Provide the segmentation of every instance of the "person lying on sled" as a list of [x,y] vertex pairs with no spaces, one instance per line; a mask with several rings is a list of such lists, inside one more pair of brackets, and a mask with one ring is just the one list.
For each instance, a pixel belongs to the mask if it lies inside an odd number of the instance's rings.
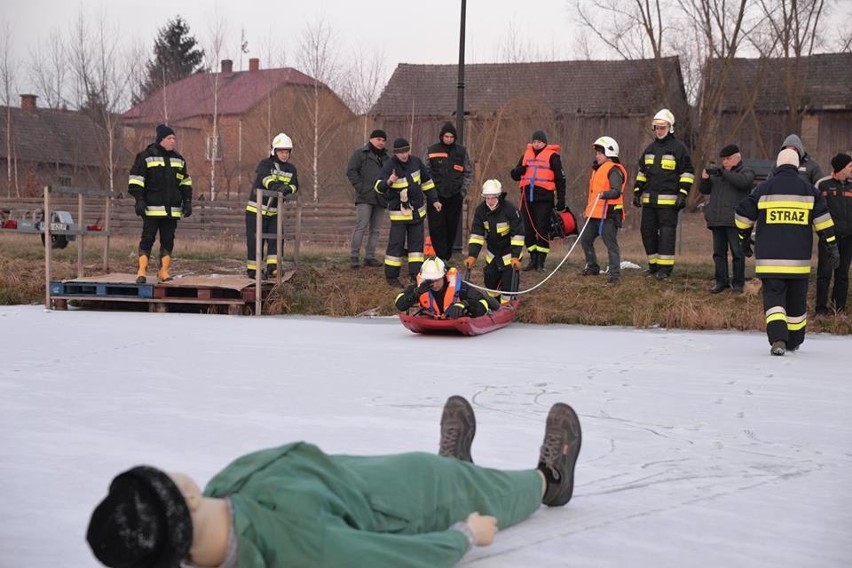
[[420,313],[443,319],[455,319],[466,316],[473,317],[483,316],[490,311],[499,309],[500,305],[498,300],[486,295],[462,281],[455,268],[446,269],[444,262],[439,258],[431,258],[424,261],[414,284],[410,285],[395,298],[395,305],[399,311],[406,311],[419,304]]

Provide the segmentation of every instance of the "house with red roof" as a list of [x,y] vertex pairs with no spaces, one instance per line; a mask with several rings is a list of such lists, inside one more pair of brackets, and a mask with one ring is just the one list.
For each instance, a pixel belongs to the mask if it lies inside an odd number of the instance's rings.
[[157,91],[122,115],[125,148],[134,154],[153,142],[156,124],[165,123],[176,131],[177,149],[187,160],[196,198],[233,198],[247,194],[258,161],[269,154],[271,140],[279,131],[288,134],[295,144],[291,160],[298,168],[301,187],[299,199],[313,200],[313,187],[318,188],[320,201],[331,179],[340,177],[339,156],[331,156],[336,140],[355,119],[354,114],[328,86],[293,68],[260,69],[259,60],[252,57],[247,71],[233,71],[232,60],[222,60],[220,71],[194,74]]

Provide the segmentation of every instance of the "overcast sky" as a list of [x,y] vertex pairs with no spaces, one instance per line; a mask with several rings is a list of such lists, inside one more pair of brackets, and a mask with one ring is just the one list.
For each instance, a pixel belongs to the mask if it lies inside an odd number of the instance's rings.
[[[299,39],[305,29],[322,21],[326,22],[339,43],[341,62],[346,63],[359,48],[366,54],[382,54],[388,76],[398,63],[455,63],[458,59],[461,0],[434,0],[430,2],[356,2],[349,0],[283,0],[276,2],[261,0],[224,1],[220,0],[147,0],[143,3],[122,0],[74,2],[63,0],[23,0],[6,3],[0,21],[11,21],[12,52],[15,60],[26,61],[39,42],[44,42],[56,29],[66,33],[81,9],[88,21],[104,20],[114,27],[127,43],[143,41],[149,55],[158,30],[171,18],[179,14],[188,21],[192,34],[205,46],[209,44],[217,21],[226,21],[227,40],[222,54],[233,59],[235,70],[240,68],[240,35],[245,32],[249,53],[242,56],[242,68],[246,68],[248,57],[260,57],[262,66],[268,67],[270,50],[284,48],[284,57],[277,55],[270,61],[296,67]],[[575,40],[570,30],[570,0],[541,0],[536,3],[536,17],[532,16],[526,4],[509,0],[468,0],[466,62],[498,62],[502,45],[507,46],[514,31],[514,44],[545,59],[570,58]],[[18,72],[19,79],[25,79],[25,69]]]

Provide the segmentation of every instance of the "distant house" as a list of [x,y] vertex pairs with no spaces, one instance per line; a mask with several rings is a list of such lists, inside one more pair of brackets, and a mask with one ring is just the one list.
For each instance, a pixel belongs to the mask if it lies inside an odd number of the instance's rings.
[[[20,108],[0,106],[0,196],[39,196],[46,185],[55,186],[89,188],[108,188],[107,154],[101,146],[105,137],[103,129],[84,112],[38,108],[36,94],[22,94]],[[11,165],[12,179],[9,183],[9,165]]]
[[[838,152],[852,150],[852,53],[814,55],[795,59],[735,59],[730,69],[720,109],[721,117],[717,147],[736,141],[747,158],[774,159],[784,138],[791,133],[799,134],[808,153],[829,173],[831,157]],[[712,61],[706,80],[714,80]]]
[[[622,159],[634,173],[639,153],[652,138],[650,123],[652,116],[662,107],[669,107],[677,118],[676,131],[679,135],[688,130],[688,107],[678,57],[661,59],[658,76],[654,60],[624,61],[569,61],[525,63],[471,64],[465,66],[465,141],[476,164],[478,182],[493,176],[512,186],[508,173],[521,156],[533,131],[540,129],[547,133],[549,142],[561,144],[563,161],[573,200],[585,199],[581,194],[586,188],[592,158],[591,145],[601,135],[613,136],[620,143]],[[439,128],[444,121],[455,120],[458,78],[456,65],[417,65],[403,64],[398,66],[370,114],[385,128],[391,141],[396,136],[410,137],[414,152],[422,155],[427,145],[437,142]],[[656,76],[664,77],[665,88],[657,89]]]
[[[327,150],[333,145],[341,127],[354,121],[354,114],[327,86],[293,68],[259,69],[259,59],[252,58],[247,71],[233,71],[232,60],[222,60],[220,72],[194,74],[157,91],[122,115],[126,148],[134,154],[153,141],[155,126],[165,122],[176,131],[179,152],[186,157],[196,196],[205,195],[209,200],[214,190],[217,198],[247,195],[249,185],[254,181],[254,169],[258,161],[269,154],[271,139],[279,132],[286,132],[294,141],[293,163],[298,167],[301,186],[300,199],[312,199],[313,183],[314,131],[321,133],[317,149],[318,186],[321,200],[324,187],[331,184],[327,178],[340,179],[340,157]],[[318,110],[319,122],[313,119]]]

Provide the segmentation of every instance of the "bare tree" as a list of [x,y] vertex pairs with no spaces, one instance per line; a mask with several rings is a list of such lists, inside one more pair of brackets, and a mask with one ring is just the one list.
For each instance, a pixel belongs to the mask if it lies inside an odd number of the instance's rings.
[[319,195],[319,177],[318,164],[320,155],[325,149],[326,143],[320,142],[330,124],[321,114],[320,100],[325,86],[335,91],[341,78],[339,71],[338,54],[334,35],[326,20],[321,18],[306,28],[300,43],[299,62],[303,71],[313,79],[311,92],[310,111],[313,130],[312,156],[313,201],[317,203]]
[[16,65],[13,61],[12,46],[12,31],[10,22],[6,21],[3,24],[3,41],[0,56],[0,81],[3,91],[3,103],[5,107],[5,136],[7,176],[7,197],[11,197],[12,186],[15,185],[16,195],[20,195],[16,179],[13,185],[13,169],[12,125],[12,115],[11,111],[12,93],[15,88]]
[[212,97],[213,103],[211,133],[207,138],[207,158],[210,163],[210,200],[214,201],[217,195],[216,178],[216,163],[222,161],[222,147],[219,129],[219,93],[222,73],[215,71],[224,51],[224,47],[227,40],[228,32],[227,24],[223,17],[218,14],[210,28],[210,41],[205,53],[210,55],[206,67],[213,70],[208,75],[211,81]]
[[68,59],[63,39],[59,30],[55,30],[50,33],[46,41],[37,43],[35,49],[31,52],[30,79],[41,96],[46,107],[56,109],[61,108],[67,104],[66,92],[67,88],[66,82],[70,72]]
[[669,0],[573,0],[575,10],[581,23],[597,40],[617,54],[625,59],[649,59],[654,62],[653,68],[649,70],[662,104],[669,107],[673,102],[668,100],[668,95],[671,91],[667,87],[670,78],[665,75],[663,59],[670,52],[665,40],[677,33],[675,5]]
[[384,60],[384,54],[373,54],[367,55],[360,48],[353,63],[349,69],[340,93],[343,100],[358,116],[362,117],[362,139],[366,139],[369,128],[369,111],[378,99],[386,79]]

